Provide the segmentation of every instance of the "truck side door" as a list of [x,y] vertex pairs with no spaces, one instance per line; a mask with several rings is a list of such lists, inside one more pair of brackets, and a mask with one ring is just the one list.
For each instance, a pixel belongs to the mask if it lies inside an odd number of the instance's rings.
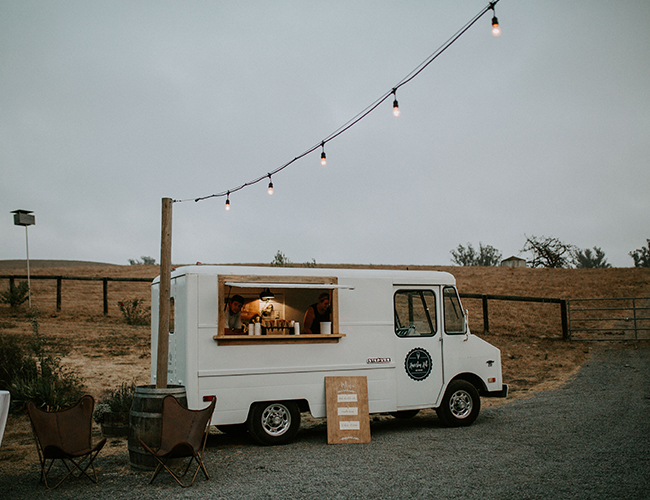
[[438,317],[439,287],[417,286],[395,286],[393,299],[394,311],[394,332],[396,336],[396,356],[395,363],[397,367],[397,410],[432,407],[437,400],[442,386],[442,353],[440,325]]

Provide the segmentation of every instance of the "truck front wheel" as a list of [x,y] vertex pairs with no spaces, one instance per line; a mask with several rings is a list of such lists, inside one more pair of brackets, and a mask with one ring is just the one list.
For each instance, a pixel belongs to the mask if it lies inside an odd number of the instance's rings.
[[480,409],[480,397],[475,387],[469,382],[462,380],[455,380],[450,383],[443,398],[440,407],[436,408],[436,412],[440,420],[447,426],[454,427],[471,425],[478,416]]
[[248,421],[248,430],[250,435],[259,443],[263,445],[281,445],[291,442],[295,437],[298,431],[300,424],[300,413],[298,405],[292,401],[287,401],[283,402],[270,402],[256,403],[252,406],[250,415]]

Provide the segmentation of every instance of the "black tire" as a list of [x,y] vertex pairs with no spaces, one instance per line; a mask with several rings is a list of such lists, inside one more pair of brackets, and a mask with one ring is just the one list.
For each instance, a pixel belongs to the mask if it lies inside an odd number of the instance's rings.
[[247,424],[249,433],[257,442],[263,445],[280,445],[289,443],[294,439],[299,429],[300,423],[300,413],[298,405],[292,401],[287,401],[283,402],[271,402],[255,403],[252,407]]
[[419,409],[416,409],[412,410],[405,410],[393,412],[390,413],[391,416],[398,419],[407,419],[415,417],[419,412]]
[[232,424],[216,425],[217,429],[226,434],[233,436],[242,436],[246,434],[248,430],[247,427],[247,422],[239,424]]
[[464,380],[455,380],[450,383],[447,388],[440,407],[436,408],[436,413],[443,424],[450,427],[469,426],[475,421],[480,411],[480,397],[475,387],[470,383]]

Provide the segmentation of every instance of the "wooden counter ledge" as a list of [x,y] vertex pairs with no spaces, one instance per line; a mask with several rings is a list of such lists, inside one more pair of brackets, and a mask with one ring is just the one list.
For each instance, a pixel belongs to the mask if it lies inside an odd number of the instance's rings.
[[214,335],[213,338],[219,345],[248,345],[271,344],[300,344],[323,343],[338,343],[341,338],[346,336],[343,334],[321,334],[317,335],[309,334],[303,334],[299,335],[263,335],[259,336],[243,335],[230,335],[224,336]]

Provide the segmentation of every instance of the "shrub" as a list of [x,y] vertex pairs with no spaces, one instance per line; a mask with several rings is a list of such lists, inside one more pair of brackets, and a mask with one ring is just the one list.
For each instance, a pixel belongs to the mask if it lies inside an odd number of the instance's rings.
[[635,267],[650,267],[650,239],[647,239],[647,248],[643,247],[634,251],[628,254],[633,258]]
[[575,250],[573,258],[573,263],[576,268],[612,268],[611,264],[607,263],[604,252],[598,247],[593,247],[593,253],[591,249],[579,250]]
[[35,365],[24,346],[19,345],[15,337],[10,335],[0,335],[0,390],[10,390],[14,380],[23,379],[35,375]]
[[60,365],[60,359],[49,352],[47,338],[39,333],[38,322],[38,310],[33,310],[27,316],[31,324],[33,333],[32,337],[26,346],[20,346],[15,339],[3,338],[0,344],[0,360],[2,364],[0,375],[2,382],[11,391],[13,411],[20,411],[24,409],[28,401],[32,401],[37,407],[49,410],[57,410],[69,407],[76,403],[82,395],[82,381],[71,371]]
[[271,266],[280,267],[286,267],[291,266],[291,262],[287,256],[282,252],[278,250],[271,263]]
[[142,256],[141,259],[143,260],[133,259],[128,259],[130,265],[155,265],[156,261],[155,262],[155,258],[148,256]]
[[135,391],[135,382],[128,383],[123,382],[118,388],[108,391],[99,401],[93,413],[93,418],[97,424],[101,424],[104,420],[106,413],[129,413],[132,404]]
[[28,300],[28,295],[29,289],[27,281],[21,281],[17,286],[13,285],[13,282],[10,282],[9,290],[4,292],[0,292],[0,302],[3,303],[9,304],[11,308],[15,308],[21,305]]
[[490,245],[483,246],[483,244],[479,242],[479,252],[477,252],[469,242],[467,248],[459,244],[456,250],[451,250],[452,260],[455,264],[462,266],[497,266],[501,263],[502,253]]
[[134,298],[118,302],[118,306],[128,325],[150,325],[150,307],[145,305],[145,299],[141,298]]

